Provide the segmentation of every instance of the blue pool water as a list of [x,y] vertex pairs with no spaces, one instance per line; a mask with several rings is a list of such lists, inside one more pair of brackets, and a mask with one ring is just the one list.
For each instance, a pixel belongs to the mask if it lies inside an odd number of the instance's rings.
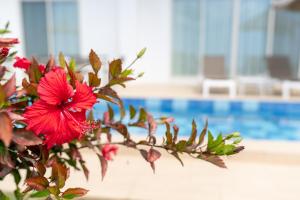
[[[244,138],[256,139],[279,140],[300,140],[300,103],[275,102],[259,101],[244,101],[210,100],[188,100],[166,99],[134,99],[128,98],[124,100],[124,104],[127,109],[129,105],[134,105],[136,108],[143,107],[155,117],[167,116],[171,116],[175,118],[175,124],[179,126],[180,130],[179,134],[186,136],[190,134],[191,126],[191,122],[194,118],[199,125],[199,130],[201,129],[207,118],[208,120],[209,128],[215,135],[221,132],[225,134],[236,131],[240,132]],[[107,108],[105,103],[100,103],[95,106],[94,112],[96,117],[102,117],[103,113]],[[131,132],[142,134],[148,134],[143,130],[132,128]],[[164,126],[157,129],[157,135],[164,135]]]

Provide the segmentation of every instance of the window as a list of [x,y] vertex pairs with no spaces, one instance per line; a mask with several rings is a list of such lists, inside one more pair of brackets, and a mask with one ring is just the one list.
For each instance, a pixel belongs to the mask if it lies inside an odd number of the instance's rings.
[[184,76],[189,75],[193,75],[197,74],[199,66],[200,61],[199,57],[200,43],[200,0],[174,0],[173,5],[172,20],[173,18],[172,31],[172,71],[174,75],[179,75]]
[[266,47],[267,35],[268,13],[270,5],[269,0],[249,0],[245,1],[240,1],[240,24],[239,26],[240,30],[239,34],[238,67],[238,73],[244,75],[255,75],[260,74],[265,72],[265,63]]
[[293,78],[299,77],[299,66],[300,44],[300,13],[291,11],[283,10],[277,10],[276,13],[275,29],[274,36],[274,45],[273,54],[276,55],[283,55],[288,57],[293,73],[295,77]]
[[62,1],[60,0],[54,0],[52,1],[24,1],[22,2],[25,43],[26,54],[29,56],[33,55],[40,57],[44,57],[50,54],[57,55],[61,51],[68,56],[78,56],[79,52],[78,29],[78,14],[77,1],[67,0]]
[[225,60],[225,65],[228,76],[230,69],[229,63],[230,64],[231,47],[232,27],[233,0],[207,0],[204,2],[205,14],[205,27],[204,32],[205,30],[204,36],[205,35],[204,41],[205,45],[203,56],[224,56]]
[[174,75],[183,76],[196,76],[200,70],[201,72],[201,61],[205,55],[209,55],[224,56],[226,61],[226,67],[229,67],[231,47],[232,16],[232,0],[173,0],[172,17],[173,22],[172,27],[172,71]]

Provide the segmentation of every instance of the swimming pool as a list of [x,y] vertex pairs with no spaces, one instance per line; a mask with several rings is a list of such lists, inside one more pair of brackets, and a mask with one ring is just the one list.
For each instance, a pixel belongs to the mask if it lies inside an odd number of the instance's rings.
[[[199,125],[199,130],[208,118],[209,128],[215,135],[221,132],[224,134],[236,131],[240,132],[244,138],[253,139],[280,140],[300,140],[300,103],[261,101],[242,101],[220,100],[192,100],[170,99],[159,99],[127,98],[122,100],[124,100],[124,104],[127,109],[129,105],[133,105],[137,108],[140,107],[144,107],[156,117],[167,116],[171,116],[175,118],[175,122],[180,128],[179,134],[183,136],[187,136],[190,134],[191,126],[191,122],[194,118]],[[96,105],[94,111],[96,118],[100,116],[102,117],[103,112],[107,109],[106,104],[100,102],[100,103]],[[157,135],[164,135],[164,127],[160,127],[157,131]],[[138,134],[147,133],[137,129],[132,130]]]

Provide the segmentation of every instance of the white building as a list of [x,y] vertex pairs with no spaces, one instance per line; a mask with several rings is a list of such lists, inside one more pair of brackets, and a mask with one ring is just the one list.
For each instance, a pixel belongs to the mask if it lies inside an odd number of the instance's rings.
[[61,50],[67,55],[83,58],[87,57],[91,48],[108,60],[121,56],[127,63],[134,58],[137,52],[143,47],[147,47],[147,52],[143,59],[136,64],[136,68],[147,73],[139,82],[163,83],[180,82],[196,84],[202,68],[202,59],[204,55],[220,55],[225,56],[227,71],[233,77],[240,74],[245,75],[256,75],[265,73],[264,59],[266,55],[285,55],[289,57],[296,78],[299,71],[300,39],[300,13],[285,11],[274,11],[271,7],[271,0],[0,0],[0,25],[4,25],[6,21],[10,21],[12,34],[21,40],[19,54],[28,56],[35,55],[42,57],[49,54],[56,54]]

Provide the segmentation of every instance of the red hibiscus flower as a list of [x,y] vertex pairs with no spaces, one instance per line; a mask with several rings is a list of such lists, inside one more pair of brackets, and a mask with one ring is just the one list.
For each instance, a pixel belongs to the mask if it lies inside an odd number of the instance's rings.
[[14,67],[23,69],[28,70],[29,66],[30,68],[31,63],[28,59],[24,58],[16,57],[16,59],[15,57],[16,61],[13,65]]
[[84,133],[90,129],[90,125],[86,122],[86,110],[91,108],[96,102],[96,98],[92,91],[92,88],[86,85],[76,81],[76,91],[74,92],[73,88],[67,81],[66,72],[61,68],[56,67],[45,75],[40,81],[38,88],[38,94],[40,99],[33,103],[33,105],[27,108],[23,116],[27,119],[24,121],[28,124],[27,129],[32,131],[37,135],[41,134],[45,136],[45,143],[49,149],[50,148],[55,145],[60,145],[71,141],[74,139],[79,139]]
[[102,150],[102,154],[105,160],[112,160],[112,155],[116,155],[118,150],[118,147],[116,145],[106,144],[105,144],[102,149],[101,152]]

